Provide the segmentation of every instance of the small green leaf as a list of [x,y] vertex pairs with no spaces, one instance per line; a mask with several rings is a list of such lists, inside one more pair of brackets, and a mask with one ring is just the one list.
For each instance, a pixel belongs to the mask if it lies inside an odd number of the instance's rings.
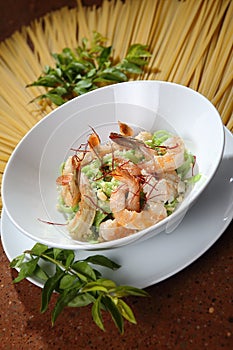
[[63,276],[60,281],[59,288],[60,289],[67,289],[72,287],[73,284],[74,286],[74,281],[76,280],[76,276],[70,275],[71,274],[67,274]]
[[32,276],[37,266],[38,260],[39,262],[39,257],[35,257],[37,258],[30,258],[32,259],[26,262],[23,262],[20,267],[20,270],[18,275],[14,280],[14,281],[12,282],[17,283],[24,279],[25,278]]
[[121,313],[118,308],[114,302],[111,297],[107,296],[102,296],[102,301],[105,307],[110,314],[116,326],[122,335],[124,332],[124,322]]
[[88,292],[97,291],[106,293],[108,292],[108,288],[100,283],[96,281],[97,282],[91,282],[87,283],[82,289],[83,294],[84,293]]
[[110,290],[116,287],[116,283],[113,281],[109,279],[103,278],[99,278],[96,282],[107,288],[109,290]]
[[33,277],[36,277],[45,282],[49,277],[47,273],[38,265],[37,264],[36,268],[33,273]]
[[21,254],[23,255],[20,255],[13,259],[10,263],[10,267],[13,268],[19,268],[22,264],[25,258],[25,254]]
[[52,312],[52,324],[53,326],[57,318],[64,308],[65,307],[75,298],[79,291],[80,287],[80,285],[79,284],[77,288],[67,289],[65,289],[60,295],[58,298],[54,308]]
[[81,94],[86,93],[88,89],[92,87],[92,80],[90,79],[84,79],[82,80],[81,80],[77,83],[75,85],[73,89],[73,90],[77,95]]
[[111,53],[112,47],[110,46],[108,47],[103,47],[102,51],[99,58],[97,60],[100,68],[102,67],[105,62],[109,59]]
[[85,64],[81,62],[73,61],[75,62],[71,62],[68,67],[68,69],[70,69],[77,73],[80,73],[86,70],[86,68],[87,68]]
[[141,289],[135,287],[129,286],[119,286],[112,290],[111,289],[111,294],[118,297],[118,298],[123,297],[129,296],[133,296],[148,297],[149,295],[147,292]]
[[47,75],[43,77],[44,76],[39,77],[38,80],[31,84],[26,86],[39,86],[50,87],[54,87],[61,83],[63,81],[60,78],[53,74],[47,74]]
[[133,312],[131,308],[121,299],[118,299],[117,306],[118,309],[123,317],[130,322],[134,324],[136,324],[137,323]]
[[43,70],[44,74],[48,74],[51,68],[49,67],[51,66],[45,65]]
[[94,271],[89,264],[85,261],[77,261],[71,265],[71,268],[77,272],[80,279],[81,279],[87,282],[89,280],[96,280],[96,276]]
[[147,57],[151,57],[151,55],[149,51],[148,50],[147,51],[148,47],[147,45],[143,45],[138,43],[134,44],[132,44],[129,48],[127,53],[127,57],[143,57],[141,56]]
[[57,289],[59,285],[61,278],[65,275],[65,271],[60,270],[62,269],[57,269],[56,273],[45,282],[44,287],[42,292],[41,309],[41,313],[43,313],[47,310],[49,302],[51,298],[53,291]]
[[67,89],[66,88],[61,86],[57,86],[57,87],[51,90],[50,89],[50,94],[54,94],[54,95],[58,94],[57,95],[62,97],[64,95],[68,93]]
[[60,254],[63,254],[63,250],[59,248],[53,248],[53,255],[55,260],[57,260]]
[[79,88],[75,87],[73,89],[74,93],[78,96],[84,94],[88,92],[89,91],[85,88],[77,87]]
[[61,78],[62,76],[62,70],[60,68],[56,68],[54,71],[55,75]]
[[96,72],[96,68],[92,68],[94,69],[90,69],[88,73],[87,71],[87,76],[86,74],[87,78],[93,78],[95,75],[97,71]]
[[74,260],[75,256],[75,255],[74,251],[66,249],[64,250],[56,248],[53,248],[54,254],[54,259],[58,260],[59,261],[63,263],[66,268],[70,267]]
[[122,63],[118,65],[119,68],[131,74],[140,74],[142,73],[142,69],[137,65],[133,63],[128,61],[127,59],[123,59]]
[[71,251],[67,251],[67,254],[65,263],[65,267],[67,268],[71,266],[74,260],[75,256],[74,252],[70,250]]
[[101,266],[106,267],[110,269],[115,270],[119,269],[122,266],[118,264],[117,263],[110,259],[105,256],[101,255],[92,255],[94,256],[90,256],[85,259],[86,262]]
[[41,256],[48,248],[48,246],[40,243],[36,243],[31,250],[31,254],[36,254],[34,255]]
[[128,80],[127,76],[119,69],[112,67],[108,68],[107,68],[100,73],[99,73],[97,78],[94,79],[94,82],[123,82]]
[[48,248],[46,252],[45,253],[47,254],[44,254],[44,259],[47,260],[49,258],[53,260],[55,259],[54,256],[54,248]]
[[75,86],[77,88],[87,88],[91,87],[92,83],[92,80],[90,79],[82,79],[84,80],[80,80]]
[[92,317],[97,326],[102,330],[105,331],[105,330],[102,319],[101,308],[101,302],[102,296],[100,295],[93,304],[92,309]]
[[68,304],[69,307],[81,307],[86,306],[90,304],[95,302],[96,299],[90,294],[88,293],[82,293],[74,297]]
[[59,106],[65,103],[65,101],[61,96],[51,93],[46,93],[48,94],[44,94],[43,97],[43,98],[47,98],[51,100],[55,105]]
[[148,46],[139,44],[134,44],[132,45],[131,45],[127,53],[126,58],[129,62],[133,63],[140,66],[145,66],[143,65],[147,64],[147,59],[152,56],[148,50]]

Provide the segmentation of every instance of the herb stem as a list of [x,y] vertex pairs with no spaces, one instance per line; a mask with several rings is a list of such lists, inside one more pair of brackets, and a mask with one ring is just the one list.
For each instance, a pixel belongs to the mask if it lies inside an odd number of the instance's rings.
[[[112,280],[103,277],[99,270],[93,269],[91,265],[97,265],[114,270],[120,267],[117,263],[102,255],[94,255],[82,260],[78,260],[74,261],[75,255],[74,251],[55,248],[50,248],[37,242],[31,250],[27,250],[21,255],[11,261],[10,267],[20,269],[18,276],[14,279],[13,283],[17,283],[25,278],[32,277],[42,278],[46,277],[42,292],[41,303],[41,314],[46,311],[54,291],[56,291],[57,299],[52,314],[52,326],[65,306],[74,307],[82,307],[92,304],[92,316],[93,320],[100,329],[104,331],[102,312],[109,312],[116,326],[121,334],[124,332],[124,318],[135,325],[136,321],[132,309],[121,299],[130,295],[144,297],[148,296],[146,291],[133,287],[125,285],[119,286]],[[39,259],[47,260],[55,268],[49,277],[46,271],[47,267],[39,264]]]

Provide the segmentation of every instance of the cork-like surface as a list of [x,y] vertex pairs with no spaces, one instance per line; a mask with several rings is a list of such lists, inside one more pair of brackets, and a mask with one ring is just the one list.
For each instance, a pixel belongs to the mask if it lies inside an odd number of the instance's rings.
[[40,314],[40,305],[41,289],[25,280],[13,285],[12,280],[16,277],[17,273],[9,268],[9,263],[1,247],[0,252],[0,303],[1,307],[0,330],[0,349],[14,349],[42,350],[51,349],[84,349],[88,350],[97,349],[120,350],[142,349],[157,350],[163,349],[212,350],[229,350],[233,348],[233,307],[232,303],[233,289],[233,260],[232,256],[233,246],[232,236],[233,230],[233,223],[211,249],[194,263],[176,275],[147,289],[151,298],[141,298],[131,297],[126,300],[134,311],[138,324],[132,325],[126,322],[124,335],[119,335],[112,321],[108,315],[104,316],[106,332],[99,330],[93,322],[91,316],[91,309],[87,307],[80,309],[66,308],[57,320],[54,327],[51,326],[50,312],[55,300],[55,295],[50,308],[45,314]]

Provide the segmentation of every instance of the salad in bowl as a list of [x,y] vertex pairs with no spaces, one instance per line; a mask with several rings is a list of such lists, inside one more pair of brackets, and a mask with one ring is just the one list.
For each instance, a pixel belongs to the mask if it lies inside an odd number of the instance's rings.
[[93,128],[86,143],[80,145],[77,149],[73,149],[74,154],[61,164],[60,176],[56,180],[59,192],[58,209],[65,214],[67,221],[67,229],[74,240],[96,243],[118,239],[128,236],[154,225],[172,214],[194,182],[199,180],[200,174],[194,174],[195,158],[186,148],[182,138],[165,130],[158,130],[154,132],[142,131],[135,135],[134,129],[125,123],[119,121],[119,133],[111,132],[109,136],[109,141],[102,144],[99,136]]

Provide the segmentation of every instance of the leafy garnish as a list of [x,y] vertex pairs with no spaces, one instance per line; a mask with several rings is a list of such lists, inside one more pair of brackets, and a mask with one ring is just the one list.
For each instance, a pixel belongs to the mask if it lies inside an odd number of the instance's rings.
[[93,40],[89,43],[85,37],[82,42],[74,51],[69,48],[64,48],[61,53],[53,53],[52,56],[55,61],[55,67],[45,66],[41,75],[37,80],[25,87],[42,86],[46,88],[47,92],[40,95],[30,102],[46,99],[58,106],[75,97],[103,86],[127,81],[132,77],[139,75],[143,72],[143,68],[147,63],[151,55],[146,45],[138,44],[134,44],[129,47],[126,57],[118,62],[114,61],[112,55],[112,46],[106,46],[106,39],[100,34],[94,31],[93,36]]
[[[136,320],[132,310],[121,298],[129,296],[139,296],[144,297],[149,296],[147,292],[141,289],[130,286],[119,286],[112,280],[103,278],[101,273],[91,266],[96,265],[114,270],[119,269],[120,265],[108,258],[102,255],[94,255],[82,260],[75,260],[75,253],[71,250],[65,250],[57,248],[49,248],[44,244],[36,243],[31,250],[27,250],[21,255],[12,260],[10,267],[20,269],[18,276],[12,281],[15,283],[19,282],[25,278],[32,277],[38,277],[43,280],[44,286],[42,290],[41,305],[41,312],[43,313],[47,311],[53,292],[56,292],[57,298],[52,314],[52,326],[65,307],[80,307],[92,304],[92,314],[93,320],[101,330],[105,330],[102,315],[103,311],[109,312],[116,326],[122,335],[124,331],[124,319],[136,325]],[[43,261],[48,262],[54,267],[53,271],[48,275],[47,269],[40,263]]]

